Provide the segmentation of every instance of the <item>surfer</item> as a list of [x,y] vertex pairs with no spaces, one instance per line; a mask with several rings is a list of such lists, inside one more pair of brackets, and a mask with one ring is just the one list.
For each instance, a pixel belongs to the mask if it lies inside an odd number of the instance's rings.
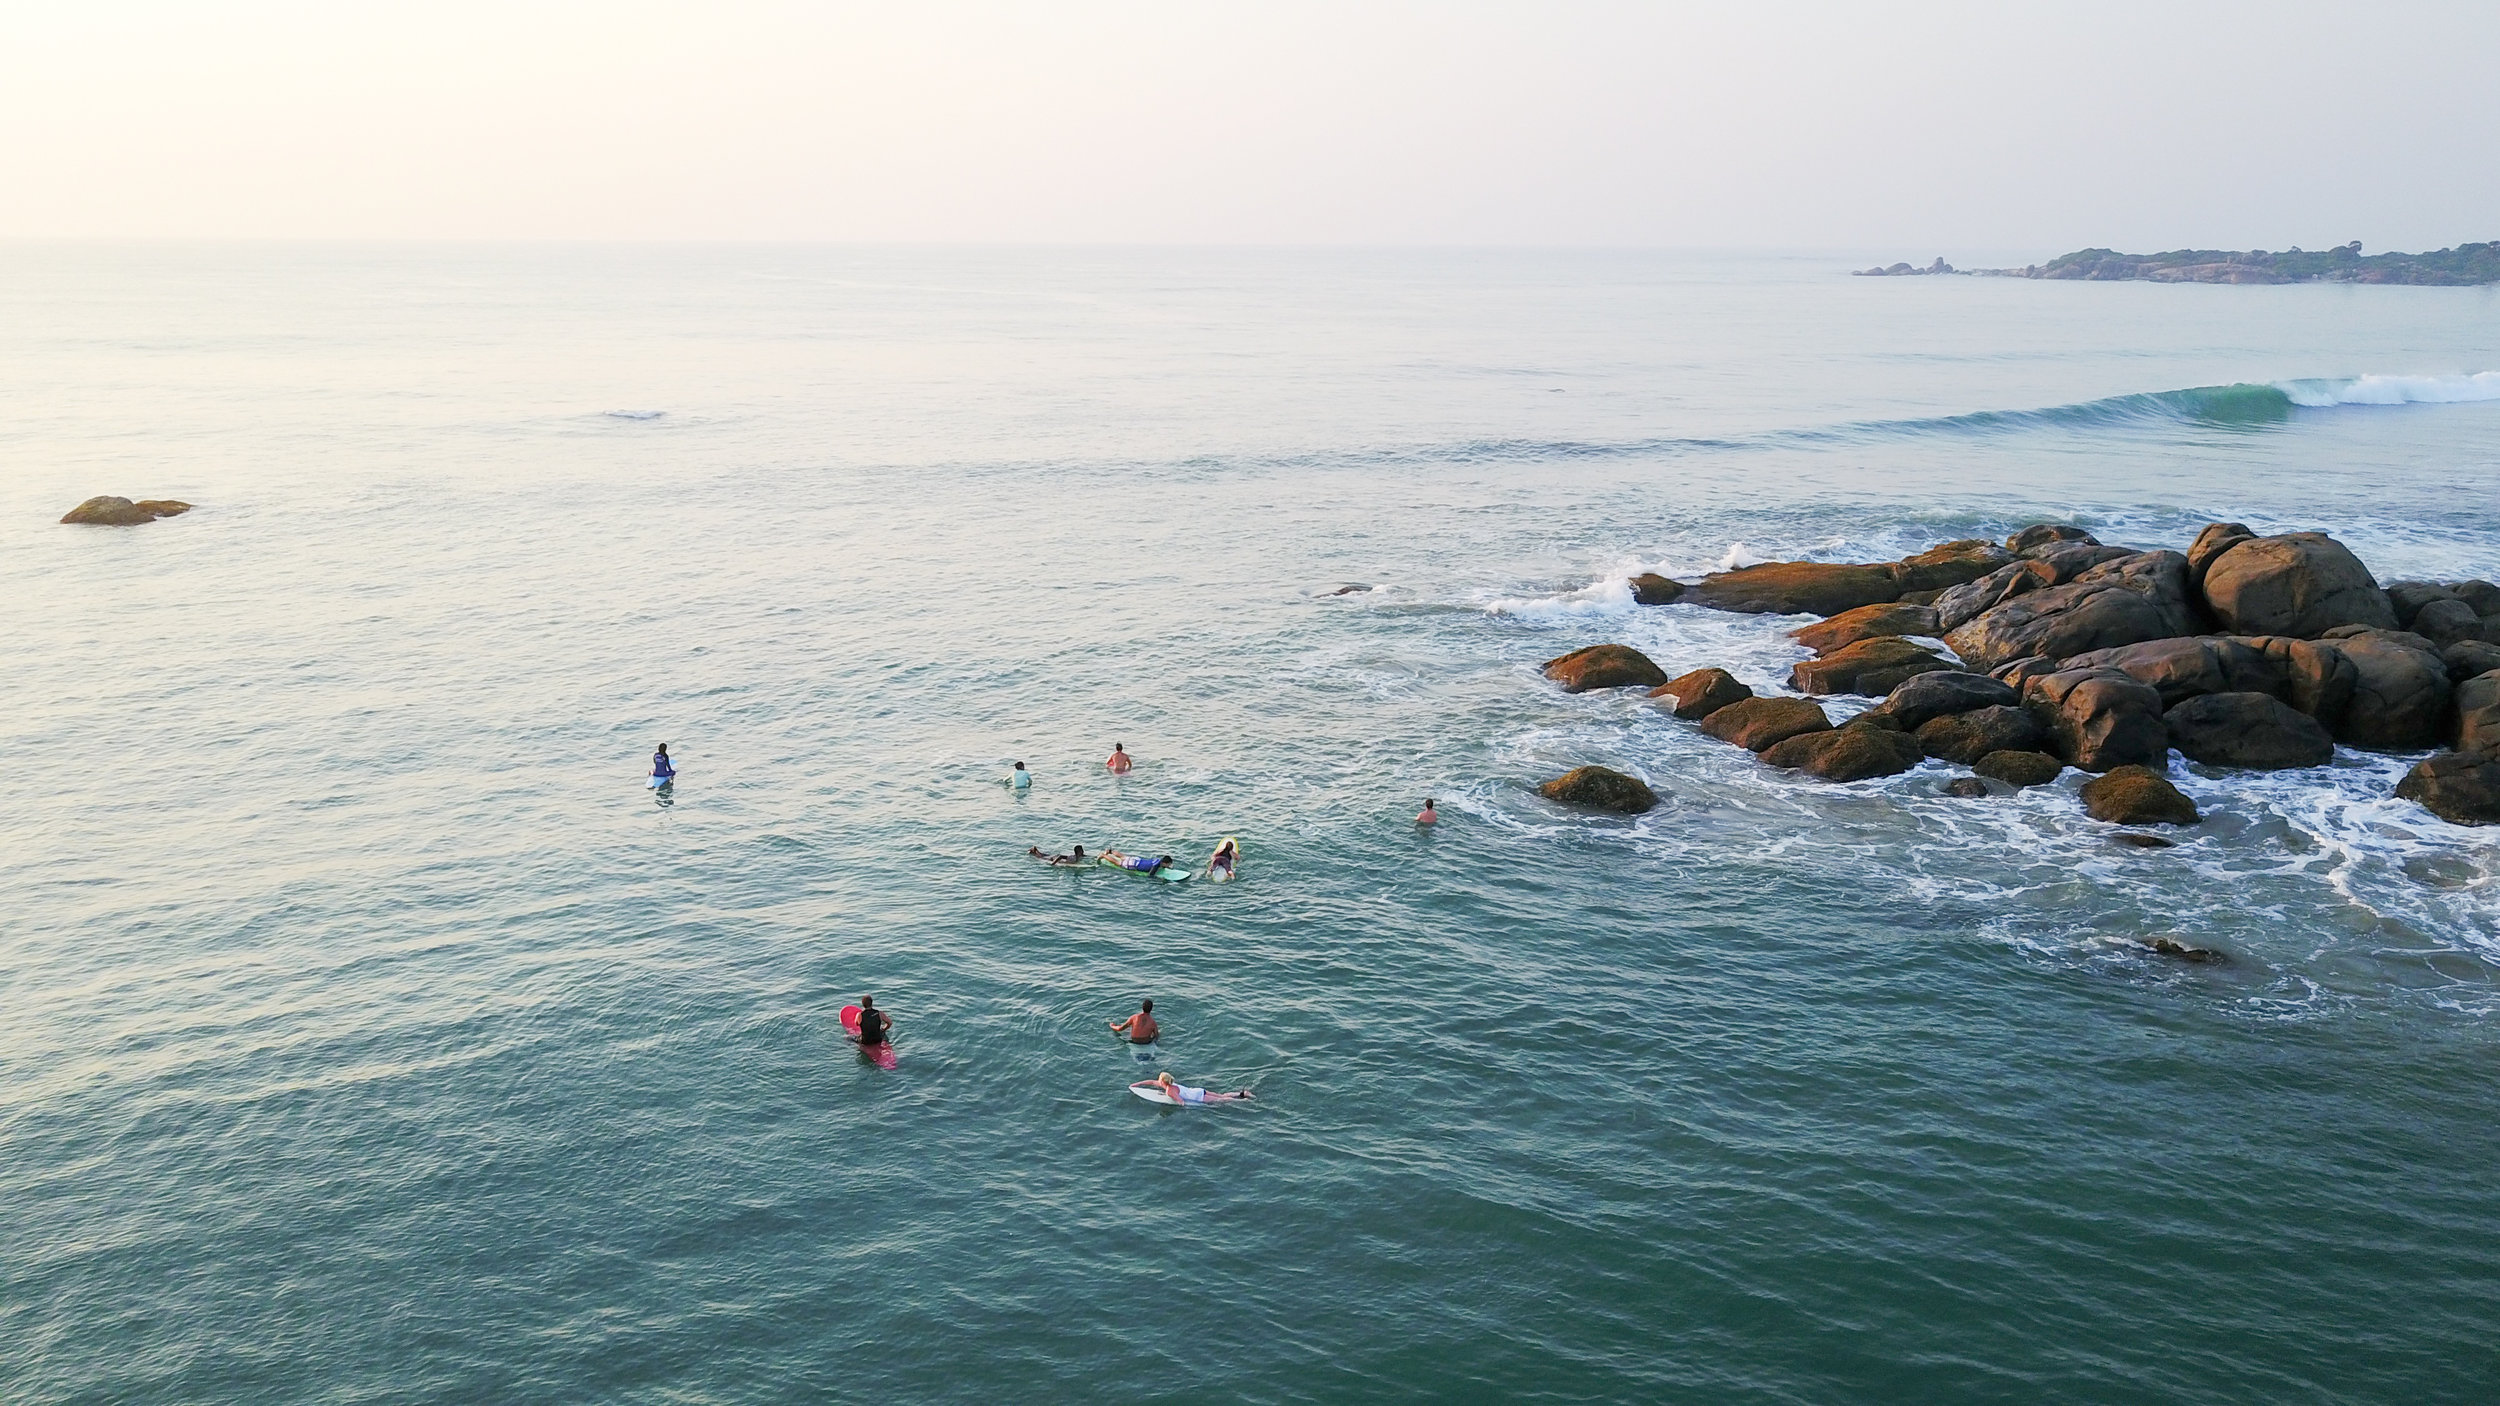
[[1239,855],[1238,843],[1229,837],[1221,843],[1208,862],[1207,871],[1210,879],[1218,877],[1229,880],[1234,877]]
[[889,1019],[874,1007],[873,996],[864,995],[861,999],[861,1007],[859,1015],[859,1043],[864,1049],[884,1044],[892,1027]]
[[1159,1072],[1153,1082],[1177,1103],[1198,1104],[1228,1101],[1249,1100],[1254,1097],[1251,1091],[1243,1090],[1232,1092],[1211,1092],[1206,1089],[1178,1084],[1169,1072]]
[[1422,810],[1415,818],[1415,824],[1422,826],[1431,826],[1437,824],[1438,818],[1434,800],[1428,797]]
[[1028,847],[1028,855],[1052,866],[1068,867],[1088,864],[1092,862],[1087,855],[1084,846],[1079,844],[1072,847],[1072,852],[1056,855],[1046,855],[1036,847]]
[[1104,851],[1101,857],[1104,862],[1120,868],[1142,873],[1153,874],[1172,863],[1170,855],[1162,855],[1150,860],[1140,857],[1130,857],[1115,848]]
[[1152,1014],[1153,1004],[1151,998],[1141,1001],[1141,1011],[1125,1020],[1108,1022],[1109,1027],[1115,1032],[1124,1034],[1131,1043],[1139,1045],[1152,1044],[1159,1036],[1159,1027]]
[[1033,780],[1023,761],[1015,761],[1008,782],[1012,789],[1019,790],[1029,789]]
[[673,763],[669,755],[667,743],[663,743],[658,745],[652,760],[651,777],[655,783],[666,784],[673,782],[674,774]]
[[1113,775],[1124,775],[1130,772],[1133,764],[1131,759],[1124,749],[1124,744],[1115,741],[1114,751],[1106,761],[1107,768]]

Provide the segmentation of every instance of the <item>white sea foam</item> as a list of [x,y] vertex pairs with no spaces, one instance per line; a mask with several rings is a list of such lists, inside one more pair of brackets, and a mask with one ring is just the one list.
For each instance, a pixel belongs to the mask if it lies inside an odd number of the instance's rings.
[[2410,375],[2365,375],[2360,377],[2282,381],[2273,384],[2297,405],[2314,408],[2348,405],[2395,405],[2417,403],[2453,403],[2500,400],[2500,370],[2464,375],[2436,376]]

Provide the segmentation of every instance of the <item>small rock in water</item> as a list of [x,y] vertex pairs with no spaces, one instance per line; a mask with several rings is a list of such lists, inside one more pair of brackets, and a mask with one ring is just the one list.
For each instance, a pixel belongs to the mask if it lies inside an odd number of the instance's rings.
[[1675,717],[1690,720],[1704,719],[1719,709],[1755,696],[1752,690],[1725,670],[1713,667],[1693,671],[1652,689],[1649,695],[1670,708]]
[[1549,799],[1566,804],[1630,814],[1644,813],[1654,808],[1657,802],[1654,792],[1640,780],[1602,766],[1583,766],[1540,786],[1539,791]]
[[2141,940],[2139,945],[2157,954],[2197,963],[2219,963],[2227,960],[2223,954],[2212,949],[2197,947],[2167,936],[2157,936]]
[[1636,603],[1642,605],[1662,605],[1674,603],[1683,595],[1685,588],[1682,584],[1656,573],[1644,573],[1631,578],[1630,583]]
[[112,495],[100,495],[84,501],[59,520],[64,524],[103,525],[134,525],[181,514],[191,508],[191,504],[174,500],[134,500]]
[[1332,597],[1336,597],[1365,592],[1369,590],[1368,586],[1360,584],[1347,584],[1325,594]]
[[1566,692],[1576,693],[1605,688],[1637,686],[1652,689],[1669,681],[1655,663],[1638,650],[1622,644],[1600,644],[1580,649],[1547,661],[1542,668],[1545,676],[1561,684]]
[[1742,700],[1713,711],[1700,725],[1707,736],[1760,752],[1799,734],[1830,729],[1831,723],[1818,704],[1806,699],[1782,697],[1759,697]]
[[2026,788],[2054,781],[2065,770],[2063,761],[2044,753],[2025,751],[2001,751],[1987,754],[1972,766],[1975,772],[2018,788]]
[[2110,837],[2116,842],[2120,844],[2143,849],[2157,849],[2175,847],[2173,841],[2158,836],[2136,832],[2121,832]]
[[1985,798],[1990,792],[1985,782],[1976,777],[1959,777],[1949,782],[1943,789],[1943,795],[1959,798]]
[[2163,776],[2143,766],[2119,766],[2083,786],[2080,793],[2088,813],[2095,819],[2125,825],[2156,823],[2192,825],[2200,819],[2194,803]]

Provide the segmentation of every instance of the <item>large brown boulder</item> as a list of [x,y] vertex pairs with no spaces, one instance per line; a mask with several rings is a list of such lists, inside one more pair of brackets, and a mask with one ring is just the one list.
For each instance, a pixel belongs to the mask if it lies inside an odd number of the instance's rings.
[[2488,751],[2449,751],[2436,754],[2413,766],[2398,783],[2394,795],[2417,802],[2442,819],[2461,825],[2500,824],[2500,753]]
[[2035,752],[2046,740],[2038,722],[2022,707],[1998,705],[1933,718],[1917,729],[1915,736],[1927,754],[1970,766],[1993,752]]
[[1657,799],[1651,788],[1638,779],[1602,766],[1583,766],[1539,786],[1541,794],[1560,803],[1582,807],[1631,814],[1645,813],[1655,807]]
[[1583,648],[1545,662],[1544,675],[1562,685],[1566,692],[1577,693],[1612,687],[1636,687],[1653,688],[1667,682],[1667,677],[1659,667],[1638,650],[1619,644],[1602,644]]
[[134,525],[180,514],[189,510],[192,504],[173,500],[134,500],[112,495],[100,495],[84,501],[59,519],[62,524],[89,525]]
[[2240,638],[2240,642],[2258,650],[2269,660],[2280,664],[2284,672],[2284,700],[2296,709],[2327,724],[2332,729],[2347,710],[2359,677],[2357,666],[2332,644],[2274,636]]
[[2448,588],[2454,597],[2469,603],[2486,622],[2500,617],[2500,585],[2479,578],[2451,584]]
[[2339,626],[2356,625],[2393,630],[2397,623],[2393,606],[2365,565],[2344,546],[2323,533],[2308,532],[2236,540],[2212,559],[2201,582],[2204,601],[2229,632],[2314,639]]
[[2166,708],[2199,695],[2230,692],[2259,692],[2280,696],[2289,689],[2288,666],[2284,659],[2269,655],[2253,644],[2231,638],[2205,636],[2156,640],[2081,654],[2064,661],[2069,668],[2113,667],[2157,689]]
[[1669,708],[1676,718],[1699,720],[1726,706],[1755,696],[1752,690],[1725,670],[1713,667],[1694,671],[1678,677],[1651,690],[1650,696]]
[[1762,564],[1708,576],[1687,593],[1694,603],[1731,612],[1834,615],[1860,606],[1896,601],[1903,591],[1886,565],[1785,562]]
[[1822,622],[1790,631],[1790,638],[1819,654],[1827,654],[1868,638],[1907,636],[1935,637],[1940,634],[1937,615],[1932,607],[1892,603],[1865,606],[1844,612]]
[[2012,552],[1984,540],[1970,539],[1946,543],[1891,564],[1889,570],[1905,593],[1938,591],[1970,582],[2011,562]]
[[1810,732],[1787,738],[1764,751],[1763,760],[1771,765],[1804,770],[1826,781],[1845,782],[1896,774],[1911,769],[1925,758],[1919,743],[1907,734],[1873,727],[1851,726]]
[[2170,708],[2163,720],[2172,746],[2192,760],[2209,765],[2271,770],[2320,766],[2333,759],[2334,744],[2325,726],[2269,694],[2256,692],[2219,692],[2192,697]]
[[1700,725],[1705,734],[1759,753],[1795,735],[1829,729],[1832,725],[1820,706],[1807,699],[1783,697],[1757,697],[1730,704],[1711,713]]
[[2201,592],[2209,567],[2221,554],[2242,541],[2252,540],[2255,534],[2242,523],[2213,523],[2203,528],[2186,553],[2192,585]]
[[1950,631],[2011,598],[2036,590],[2066,584],[2093,567],[2137,554],[2124,547],[2103,547],[2096,543],[2060,541],[2035,548],[2018,560],[1962,585],[1941,592],[1934,601],[1941,629]]
[[2457,751],[2485,750],[2500,752],[2500,670],[2473,677],[2457,687],[2454,696],[2457,730],[2454,740]]
[[1993,706],[2012,706],[2021,702],[2017,688],[1986,676],[1958,670],[1945,670],[1920,673],[1898,684],[1877,707],[1861,717],[1890,717],[1906,730],[1915,731],[1933,718]]
[[1901,637],[1886,636],[1863,639],[1817,659],[1801,662],[1793,667],[1788,686],[1800,692],[1822,695],[1845,693],[1879,696],[1889,693],[1896,685],[1918,674],[1955,669],[1955,665],[1923,647]]
[[2455,593],[2448,587],[2438,583],[2418,581],[2388,582],[2384,587],[2395,615],[2398,628],[2410,629],[2414,618],[2424,606],[2434,601],[2456,599]]
[[1630,578],[1630,584],[1636,604],[1645,605],[1662,605],[1674,603],[1684,594],[1685,588],[1682,584],[1656,573],[1643,573]]
[[2097,539],[2084,529],[2071,525],[2042,523],[2027,527],[2010,536],[2005,543],[2006,549],[2016,554],[2024,554],[2038,549],[2073,543],[2098,546]]
[[2050,740],[2049,750],[2080,769],[2100,772],[2127,765],[2166,765],[2169,744],[2159,695],[2152,687],[2112,669],[2075,669],[2034,677],[2024,687],[2025,704]]
[[1984,670],[2034,654],[2061,660],[2093,650],[2194,633],[2198,621],[2187,588],[2185,558],[2174,551],[2140,553],[2089,568],[2064,585],[2029,592],[1990,609],[1945,635],[1946,641],[1965,662]]
[[2345,633],[2330,643],[2356,670],[2350,703],[2337,715],[2326,719],[2339,739],[2364,749],[2403,750],[2434,746],[2442,734],[2452,690],[2444,657],[2419,636],[2392,630]]
[[1988,754],[1971,765],[1975,773],[2022,789],[2056,780],[2066,765],[2055,757],[2037,751],[2001,751]]
[[2462,642],[2483,642],[2488,638],[2484,623],[2467,602],[2456,599],[2431,601],[2421,608],[2405,626],[2407,630],[2420,635],[2441,646]]
[[2155,770],[2134,765],[2118,767],[2082,786],[2081,794],[2087,813],[2097,820],[2124,825],[2163,824],[2195,825],[2200,817],[2192,801]]

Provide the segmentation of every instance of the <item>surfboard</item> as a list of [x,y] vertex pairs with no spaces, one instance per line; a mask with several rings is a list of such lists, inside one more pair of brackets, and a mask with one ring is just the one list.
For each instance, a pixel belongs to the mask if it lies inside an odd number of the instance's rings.
[[675,779],[673,774],[666,776],[654,775],[649,778],[647,786],[651,789],[660,789],[671,785]]
[[[896,1068],[897,1058],[890,1039],[873,1047],[861,1047],[882,1070]],[[840,1021],[848,1039],[855,1043],[859,1041],[860,1020],[862,1011],[858,1005],[845,1005],[840,1012]]]
[[[1233,837],[1225,837],[1210,855],[1208,873],[1211,882],[1229,882],[1238,877],[1241,860],[1240,843]],[[1221,852],[1226,845],[1233,846],[1233,863],[1230,869],[1213,868],[1214,854]]]
[[1128,1090],[1138,1097],[1151,1103],[1174,1107],[1185,1106],[1165,1092],[1156,1081],[1148,1080],[1131,1084]]
[[[1150,876],[1171,883],[1182,883],[1192,877],[1194,871],[1171,863]],[[1100,858],[1100,863],[1121,872],[1145,876],[1147,871],[1132,869],[1107,857]]]

